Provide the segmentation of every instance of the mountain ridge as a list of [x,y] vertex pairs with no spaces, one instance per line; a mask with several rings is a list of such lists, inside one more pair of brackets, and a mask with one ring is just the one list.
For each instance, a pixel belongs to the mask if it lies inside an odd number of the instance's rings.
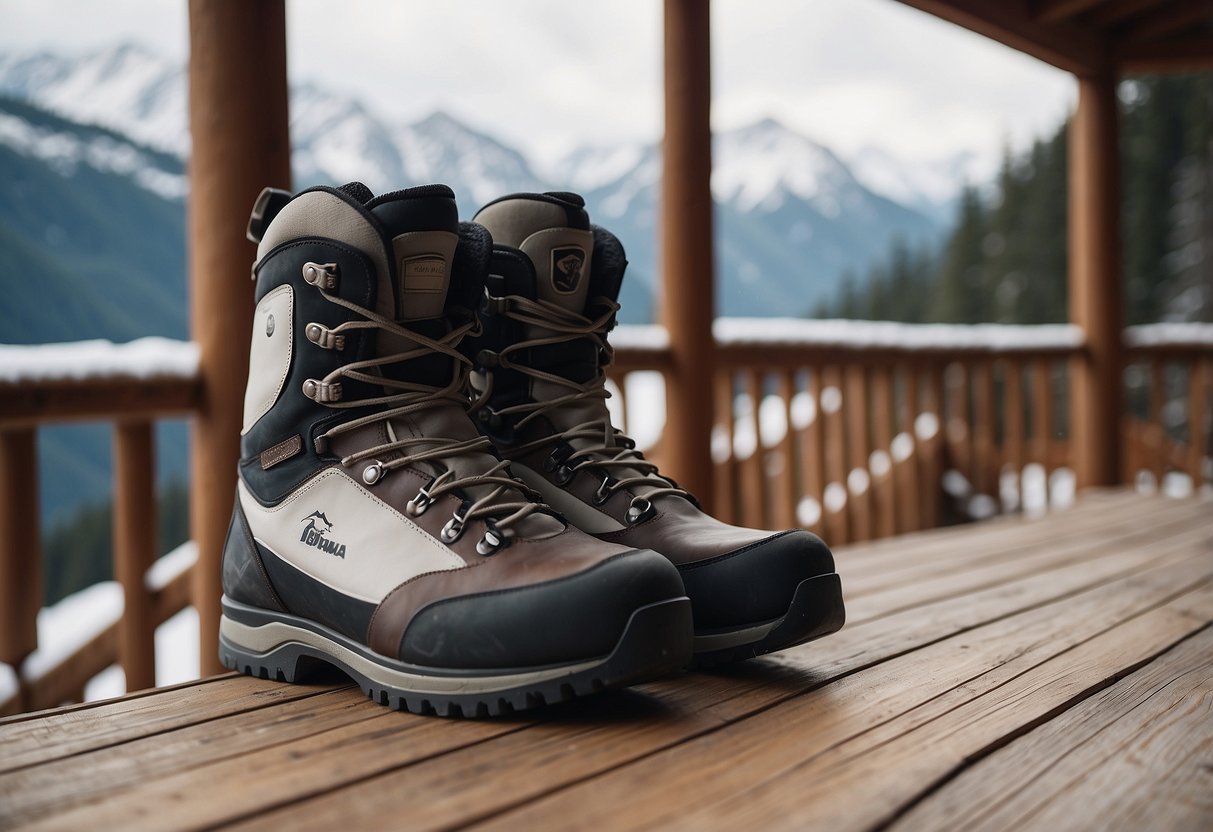
[[[903,202],[869,186],[873,179],[829,148],[770,118],[714,135],[716,161],[712,185],[717,204],[718,310],[727,315],[787,315],[789,297],[801,313],[836,293],[844,271],[862,272],[873,254],[884,251],[897,236],[913,242],[935,239],[944,230],[939,196],[914,191],[914,176],[906,175],[895,183]],[[608,223],[624,242],[632,265],[621,320],[638,323],[652,320],[657,291],[658,249],[655,234],[661,150],[655,142],[635,142],[607,148],[577,147],[559,159],[537,160],[490,133],[439,110],[413,122],[384,118],[359,98],[334,93],[312,82],[291,85],[291,122],[295,185],[361,180],[376,190],[390,190],[410,182],[443,181],[455,188],[468,217],[478,205],[511,191],[578,190],[584,193],[595,217]],[[128,43],[73,58],[47,53],[0,55],[0,93],[16,96],[77,121],[96,121],[141,143],[183,158],[188,152],[184,69],[139,45]]]

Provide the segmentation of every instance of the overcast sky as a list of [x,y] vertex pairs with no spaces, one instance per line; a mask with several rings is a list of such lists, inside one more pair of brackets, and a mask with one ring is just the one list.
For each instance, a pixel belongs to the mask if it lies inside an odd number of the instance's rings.
[[[535,153],[558,152],[578,143],[657,138],[661,119],[661,1],[477,0],[288,0],[290,76],[354,94],[381,113],[414,119],[440,108]],[[986,39],[889,0],[717,0],[713,4],[713,116],[716,127],[732,127],[771,115],[845,154],[876,145],[911,161],[933,161],[971,150],[987,160],[1055,128],[1072,106],[1075,85],[1067,74]],[[132,39],[183,60],[187,53],[186,0],[0,0],[0,49],[44,48],[75,53]]]

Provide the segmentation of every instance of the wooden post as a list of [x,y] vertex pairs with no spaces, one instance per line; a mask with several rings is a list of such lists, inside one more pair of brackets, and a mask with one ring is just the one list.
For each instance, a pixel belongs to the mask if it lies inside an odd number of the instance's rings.
[[154,560],[157,535],[154,475],[153,427],[149,422],[118,423],[115,427],[114,462],[114,518],[113,535],[115,576],[123,588],[124,610],[118,626],[118,657],[125,674],[127,692],[155,687],[154,648],[155,622],[152,617],[151,602],[145,583],[146,572]]
[[1123,353],[1122,338],[1123,327],[1120,226],[1121,199],[1116,76],[1111,68],[1097,75],[1078,76],[1078,100],[1069,135],[1069,319],[1084,330],[1087,348],[1071,361],[1070,435],[1079,487],[1117,484],[1120,476]]
[[34,428],[17,428],[0,431],[0,661],[16,668],[37,646],[37,613],[43,601],[41,555],[39,492],[36,433]]
[[221,670],[217,655],[221,551],[234,497],[243,394],[246,378],[254,303],[249,273],[255,250],[245,239],[246,219],[256,197],[263,186],[290,187],[290,155],[287,106],[285,10],[283,0],[190,0],[189,113],[192,139],[189,226],[192,337],[200,345],[203,404],[192,431],[191,527],[200,554],[194,572],[193,601],[199,613],[202,673]]
[[713,206],[710,185],[711,168],[710,95],[710,19],[708,0],[664,0],[665,126],[661,203],[662,320],[669,333],[672,365],[666,379],[667,421],[664,437],[665,467],[676,480],[706,503],[714,496],[710,444],[712,403],[712,368],[716,365],[712,323],[714,317]]

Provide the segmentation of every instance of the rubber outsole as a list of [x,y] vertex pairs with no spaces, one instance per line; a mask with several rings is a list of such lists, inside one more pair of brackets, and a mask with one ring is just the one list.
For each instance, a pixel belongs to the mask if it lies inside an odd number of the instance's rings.
[[802,644],[839,631],[845,623],[845,612],[840,578],[835,572],[806,579],[799,584],[784,615],[772,621],[709,633],[696,633],[694,640],[694,653],[691,665],[693,669],[709,668],[744,660]]
[[610,655],[555,666],[478,671],[423,667],[390,660],[327,628],[298,617],[247,606],[224,597],[218,650],[224,666],[251,676],[291,683],[304,682],[321,675],[331,666],[355,681],[370,699],[385,706],[414,713],[447,717],[485,717],[503,715],[652,679],[685,668],[691,660],[691,609],[689,598],[675,598],[635,609]]

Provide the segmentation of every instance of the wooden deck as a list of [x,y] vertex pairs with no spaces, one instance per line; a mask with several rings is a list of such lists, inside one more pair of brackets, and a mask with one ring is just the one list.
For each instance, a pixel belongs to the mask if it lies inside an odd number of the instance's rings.
[[1071,511],[1035,521],[1012,519],[894,539],[838,551],[851,620],[841,634],[724,672],[693,674],[498,721],[450,721],[389,712],[346,685],[291,686],[231,675],[111,701],[0,721],[0,828],[76,829],[249,828],[642,828],[1015,829],[1134,828],[1209,830],[1213,821],[1213,502],[1140,497],[1122,492],[1089,494]]

